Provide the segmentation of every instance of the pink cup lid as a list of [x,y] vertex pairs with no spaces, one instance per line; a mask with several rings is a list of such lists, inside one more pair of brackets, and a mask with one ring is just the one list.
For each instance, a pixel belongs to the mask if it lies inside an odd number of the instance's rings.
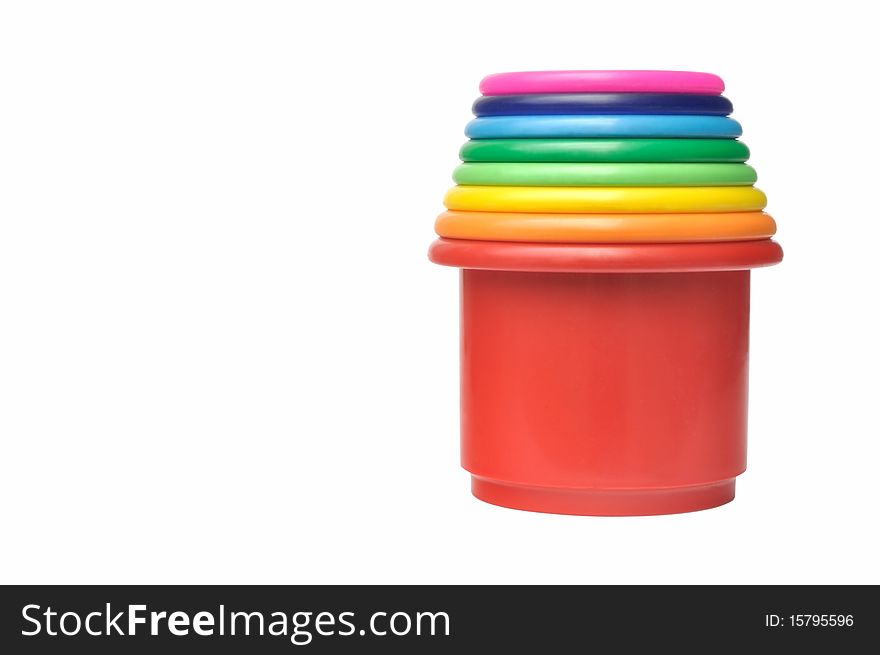
[[480,91],[485,95],[496,95],[542,93],[624,93],[628,92],[649,93],[685,93],[719,95],[724,89],[723,79],[711,73],[678,71],[626,70],[563,70],[558,71],[509,72],[490,75],[481,80]]

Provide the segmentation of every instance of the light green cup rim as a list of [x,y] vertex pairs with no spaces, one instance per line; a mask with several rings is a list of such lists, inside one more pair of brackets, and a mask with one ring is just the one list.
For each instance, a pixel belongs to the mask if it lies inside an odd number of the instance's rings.
[[752,186],[758,178],[754,168],[744,163],[582,163],[575,162],[557,163],[529,162],[504,163],[497,162],[467,162],[458,166],[453,173],[453,179],[458,185],[467,186]]

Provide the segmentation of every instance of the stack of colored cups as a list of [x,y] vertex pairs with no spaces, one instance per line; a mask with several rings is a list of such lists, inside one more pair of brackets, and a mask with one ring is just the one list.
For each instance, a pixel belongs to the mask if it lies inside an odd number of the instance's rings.
[[703,73],[660,71],[552,71],[493,75],[484,79],[454,177],[457,185],[448,192],[429,255],[433,262],[461,268],[461,344],[462,464],[472,475],[472,493],[487,502],[520,509],[571,514],[620,515],[671,513],[714,507],[733,499],[736,477],[745,469],[750,268],[779,263],[783,252],[772,239],[776,224],[763,210],[767,198],[754,186],[756,172],[745,163],[748,153],[719,76]]

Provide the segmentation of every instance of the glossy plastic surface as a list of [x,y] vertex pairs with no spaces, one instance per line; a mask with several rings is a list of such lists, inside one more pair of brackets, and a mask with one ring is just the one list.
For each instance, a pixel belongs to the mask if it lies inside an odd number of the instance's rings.
[[543,186],[750,186],[757,180],[757,173],[750,165],[734,163],[492,163],[463,163],[453,171],[453,180],[460,185]]
[[622,137],[735,138],[741,135],[742,129],[738,122],[728,117],[712,116],[646,115],[552,115],[548,116],[498,116],[475,118],[467,124],[465,131],[467,137],[475,139],[510,138],[563,138]]
[[731,102],[726,98],[718,95],[663,93],[592,93],[588,94],[539,94],[482,96],[473,103],[472,112],[477,116],[579,114],[630,114],[729,115],[733,109]]
[[609,273],[632,272],[690,272],[743,270],[775,264],[782,260],[783,254],[781,247],[772,240],[735,241],[711,243],[581,244],[557,243],[524,243],[438,238],[429,246],[429,259],[438,264],[468,269],[539,272],[596,272]]
[[762,239],[770,238],[776,231],[775,221],[768,214],[757,212],[670,214],[567,214],[510,213],[447,211],[440,215],[435,222],[435,230],[440,236],[452,239],[472,239],[490,241],[548,242],[553,243],[643,243],[728,241]]
[[472,211],[573,213],[670,213],[752,211],[764,209],[767,199],[763,192],[753,187],[558,187],[493,186],[457,186],[449,189],[443,201],[448,209]]
[[472,493],[490,503],[531,511],[599,515],[641,515],[693,511],[718,505],[733,499],[735,479],[746,467],[749,271],[734,271],[675,274],[558,274],[463,270],[462,274],[461,349],[462,466],[473,475]]
[[468,141],[460,149],[460,157],[463,161],[488,162],[723,162],[745,162],[749,156],[749,149],[741,141],[729,139],[605,139],[601,138],[579,139],[497,139]]
[[471,473],[473,495],[487,502],[525,510],[571,514],[632,515],[686,512],[717,506],[734,498],[736,479],[746,465],[747,385],[750,269],[779,263],[784,253],[770,237],[777,226],[762,210],[767,198],[751,185],[755,180],[738,122],[730,118],[722,80],[711,74],[667,71],[547,71],[493,75],[484,79],[466,134],[472,139],[460,149],[463,164],[453,174],[458,185],[446,195],[447,210],[434,225],[440,237],[430,246],[429,257],[434,263],[461,268],[461,446],[463,466]]
[[724,90],[723,80],[715,74],[701,72],[637,70],[562,70],[558,71],[537,71],[500,73],[487,76],[480,82],[480,92],[486,95],[536,93],[644,92],[719,94]]

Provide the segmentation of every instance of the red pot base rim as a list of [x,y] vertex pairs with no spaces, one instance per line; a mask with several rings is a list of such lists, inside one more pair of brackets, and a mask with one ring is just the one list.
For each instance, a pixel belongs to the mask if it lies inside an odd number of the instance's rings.
[[769,239],[750,241],[700,243],[594,244],[505,242],[439,238],[432,243],[429,252],[429,260],[438,264],[469,269],[546,272],[686,272],[728,270],[743,270],[775,264],[782,260],[783,254],[779,244]]
[[492,480],[478,476],[472,476],[472,493],[478,499],[493,505],[534,512],[574,515],[597,516],[638,516],[670,514],[692,512],[716,507],[732,501],[735,495],[735,478],[705,485],[669,488],[625,490],[617,489],[583,489],[527,486]]

